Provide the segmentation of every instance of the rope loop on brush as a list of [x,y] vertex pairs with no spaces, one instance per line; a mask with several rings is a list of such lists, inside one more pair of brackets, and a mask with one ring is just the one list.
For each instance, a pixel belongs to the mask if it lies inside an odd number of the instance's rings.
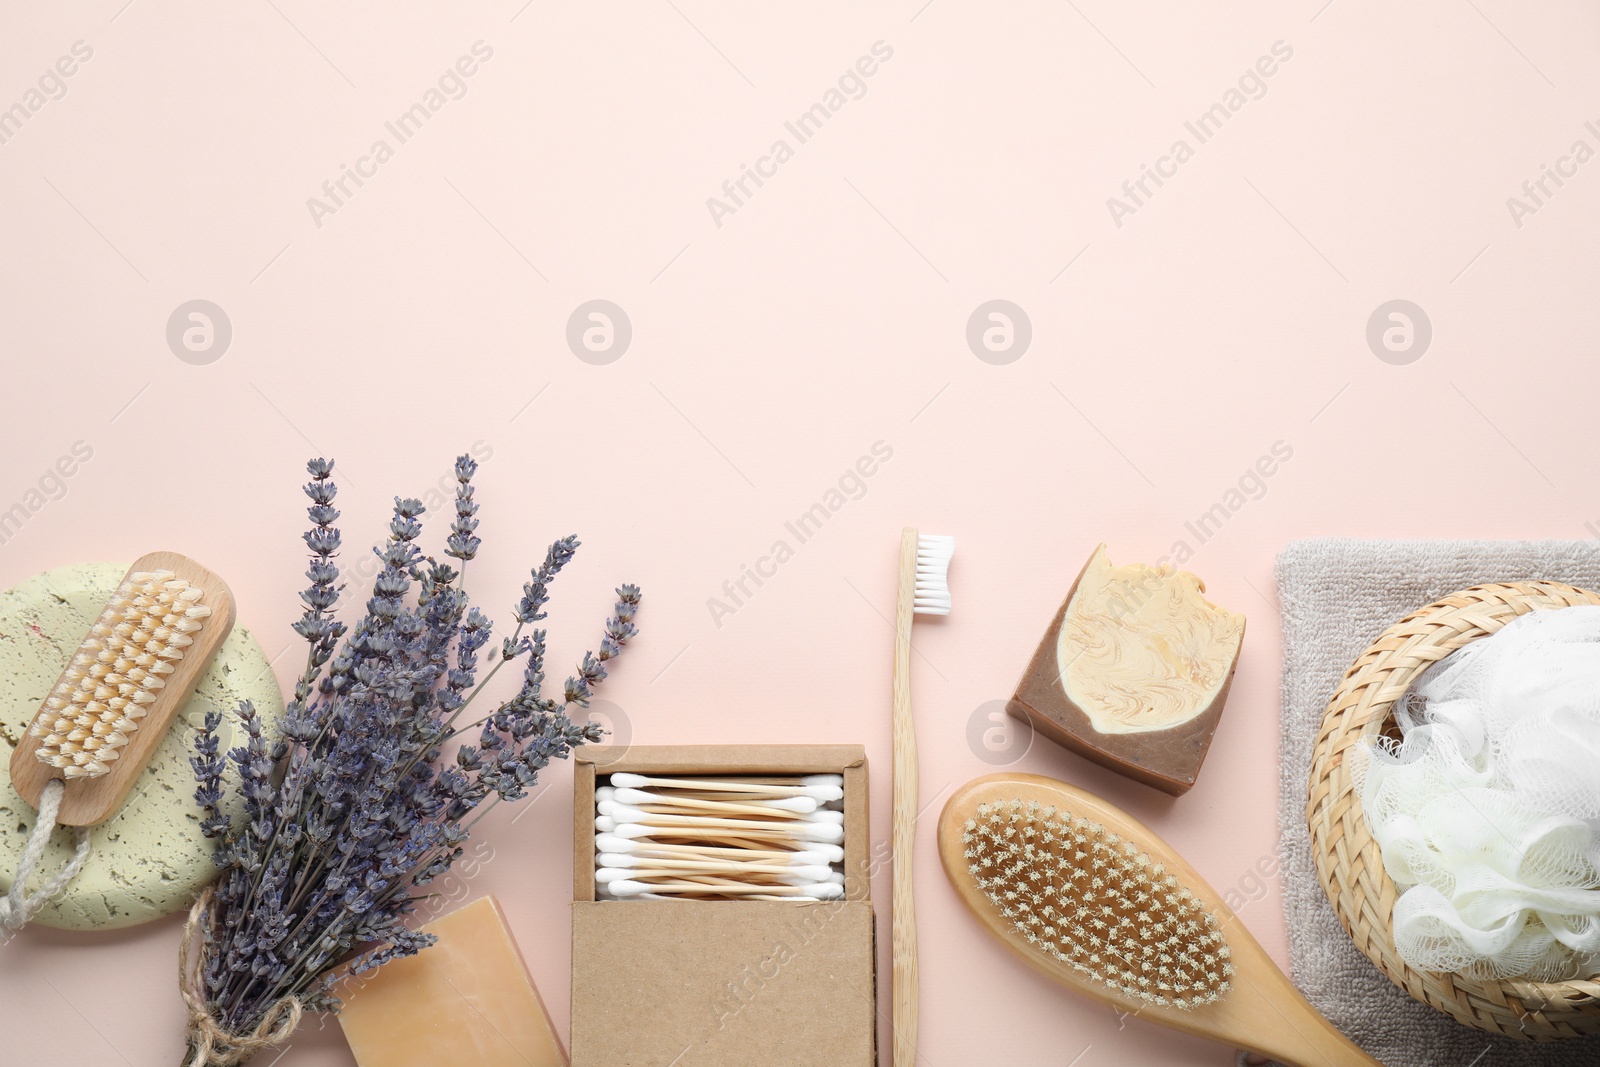
[[87,827],[74,827],[76,842],[73,857],[57,874],[43,882],[33,894],[27,893],[27,884],[32,877],[55,829],[65,787],[62,779],[52,779],[46,783],[41,794],[37,822],[24,848],[10,891],[0,902],[0,929],[9,933],[21,929],[40,909],[61,892],[83,867],[90,850],[90,835]]

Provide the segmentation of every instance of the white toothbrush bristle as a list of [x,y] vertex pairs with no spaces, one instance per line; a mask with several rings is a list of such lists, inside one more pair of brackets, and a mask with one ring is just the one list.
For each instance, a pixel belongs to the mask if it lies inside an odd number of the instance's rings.
[[948,582],[948,571],[954,549],[954,538],[950,536],[919,534],[917,540],[916,567],[913,597],[913,613],[928,615],[949,615],[952,605],[951,594]]
[[204,591],[168,571],[137,571],[127,576],[110,599],[32,724],[31,735],[42,740],[34,752],[39,761],[61,770],[67,779],[91,778],[106,774],[164,687],[212,609],[200,603]]

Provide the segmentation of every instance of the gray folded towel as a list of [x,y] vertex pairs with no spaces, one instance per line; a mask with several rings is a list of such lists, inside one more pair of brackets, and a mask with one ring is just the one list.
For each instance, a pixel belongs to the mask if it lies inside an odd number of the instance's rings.
[[1491,582],[1544,579],[1600,590],[1600,541],[1394,541],[1318,539],[1291,543],[1281,552],[1276,569],[1284,642],[1281,721],[1280,846],[1283,898],[1294,980],[1311,1002],[1349,1037],[1389,1067],[1591,1067],[1600,1062],[1600,1036],[1538,1044],[1478,1032],[1415,1000],[1389,981],[1357,948],[1342,929],[1321,887],[1313,862],[1305,812],[1312,751],[1326,704],[1349,665],[1380,632],[1414,610],[1460,589]]

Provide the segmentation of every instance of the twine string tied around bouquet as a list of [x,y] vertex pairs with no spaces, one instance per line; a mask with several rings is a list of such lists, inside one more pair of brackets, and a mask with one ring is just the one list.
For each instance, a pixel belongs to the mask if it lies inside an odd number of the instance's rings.
[[206,1003],[202,970],[205,916],[214,895],[209,886],[194,903],[187,918],[180,950],[179,986],[189,1017],[188,1038],[190,1052],[184,1067],[236,1067],[260,1052],[286,1041],[299,1026],[304,1010],[301,1000],[292,996],[282,998],[272,1004],[251,1031],[235,1033],[217,1021]]

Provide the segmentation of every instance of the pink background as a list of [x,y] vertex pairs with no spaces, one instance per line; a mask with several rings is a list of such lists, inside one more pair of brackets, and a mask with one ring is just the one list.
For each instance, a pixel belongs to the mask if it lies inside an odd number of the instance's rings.
[[[1600,515],[1593,452],[1594,241],[1600,216],[1600,161],[1583,166],[1519,221],[1506,202],[1581,139],[1597,149],[1596,13],[1590,4],[1345,0],[1215,5],[827,3],[768,9],[702,0],[614,4],[191,4],[112,1],[8,8],[0,18],[0,109],[19,102],[78,40],[93,53],[0,147],[0,316],[7,394],[0,506],[40,504],[0,548],[0,583],[66,563],[176,548],[222,572],[287,682],[302,560],[301,463],[315,453],[338,458],[347,544],[379,537],[392,494],[424,494],[477,441],[485,546],[472,585],[498,619],[550,539],[576,531],[587,545],[557,587],[551,620],[556,663],[578,657],[623,579],[645,587],[640,636],[604,691],[637,743],[864,742],[873,758],[875,835],[888,834],[890,613],[900,526],[956,535],[953,616],[916,629],[915,700],[930,815],[952,788],[1003,761],[1099,790],[1157,828],[1221,890],[1248,893],[1242,920],[1284,961],[1278,885],[1250,873],[1275,850],[1278,629],[1270,567],[1281,544],[1301,535],[1588,537]],[[1184,539],[1213,596],[1250,617],[1233,697],[1198,787],[1176,803],[1040,742],[1016,758],[968,745],[968,724],[1008,694],[1072,576],[1101,539],[1117,561],[1160,558]],[[961,910],[938,868],[929,817],[921,823],[917,866],[926,1064],[1225,1064],[1230,1051],[1143,1025],[1063,993],[1007,957]],[[0,950],[0,1018],[8,1064],[177,1063],[184,1020],[174,981],[178,923],[171,920],[104,936],[31,929]],[[567,1023],[570,767],[559,766],[516,826],[507,810],[484,825],[496,851],[467,888],[499,894],[562,1033]],[[879,40],[894,54],[719,227],[705,203],[776,140]],[[1157,160],[1278,41],[1293,55],[1119,227],[1106,202]],[[980,361],[964,338],[972,310],[991,298],[1016,302],[1032,320],[1032,346],[1007,366]],[[1433,323],[1432,346],[1408,366],[1380,361],[1365,341],[1368,316],[1393,298],[1416,302]],[[617,362],[591,366],[567,348],[567,317],[594,297],[626,309],[634,340]],[[175,307],[211,300],[232,320],[232,345],[206,366],[180,361],[164,337]],[[784,530],[880,440],[894,452],[813,538],[798,547]],[[494,53],[406,144],[384,130],[480,40]],[[1293,455],[1202,544],[1186,529],[1280,441]],[[314,220],[306,202],[384,137],[395,153],[333,213]],[[272,1064],[329,1067],[351,1063],[336,1024],[309,1021]],[[733,612],[715,620],[707,603],[784,537],[796,552]],[[27,495],[77,440],[94,454],[54,495]]]

